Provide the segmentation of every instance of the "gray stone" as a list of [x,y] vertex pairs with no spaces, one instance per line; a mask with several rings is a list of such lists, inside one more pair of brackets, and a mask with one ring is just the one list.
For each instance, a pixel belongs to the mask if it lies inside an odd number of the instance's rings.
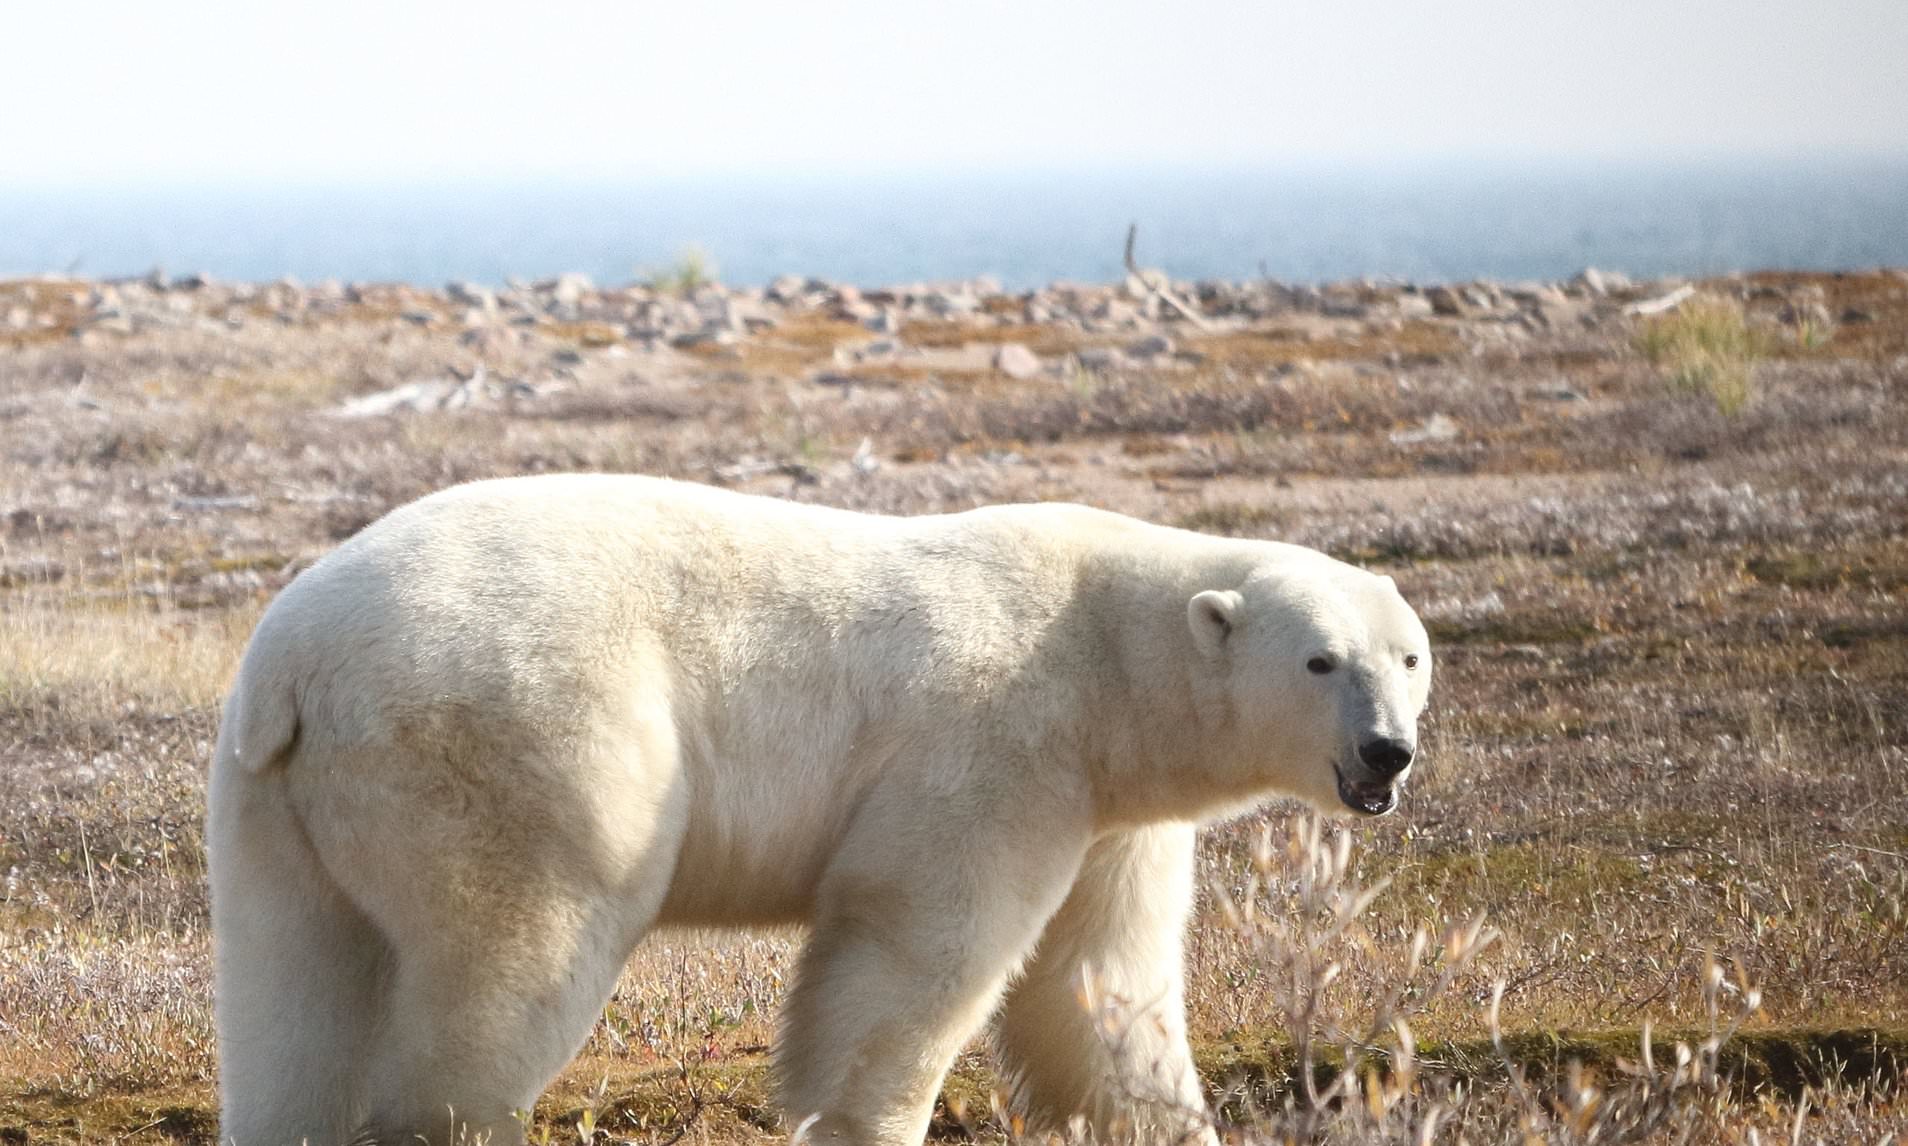
[[1174,354],[1175,344],[1169,337],[1159,334],[1153,334],[1133,342],[1125,348],[1125,352],[1134,358],[1149,359]]
[[451,301],[461,305],[479,308],[485,311],[495,311],[499,305],[495,293],[480,285],[462,281],[454,281],[446,285],[446,295]]
[[779,276],[769,284],[767,290],[767,297],[785,304],[799,302],[805,295],[808,281],[804,276],[789,274]]
[[1470,307],[1457,291],[1448,286],[1439,285],[1430,288],[1425,295],[1435,314],[1450,317],[1462,317],[1470,313]]
[[671,344],[676,347],[683,348],[712,345],[717,346],[732,346],[740,340],[738,333],[734,330],[726,327],[715,327],[702,329],[678,335],[671,339]]
[[979,309],[979,300],[973,295],[964,291],[960,292],[938,290],[927,293],[922,300],[924,307],[935,315],[943,317],[957,317],[971,314]]
[[1586,267],[1571,283],[1595,296],[1602,296],[1631,289],[1633,284],[1627,275],[1616,271],[1606,271],[1593,267]]
[[1540,301],[1536,306],[1534,313],[1545,328],[1556,331],[1578,328],[1583,325],[1588,303],[1566,300],[1561,295],[1555,300]]
[[1109,347],[1085,347],[1076,352],[1076,359],[1082,368],[1093,371],[1105,371],[1117,369],[1126,365],[1127,361],[1125,354],[1117,348]]
[[1464,287],[1460,293],[1465,302],[1475,309],[1487,311],[1499,309],[1504,303],[1504,295],[1494,284],[1482,283]]

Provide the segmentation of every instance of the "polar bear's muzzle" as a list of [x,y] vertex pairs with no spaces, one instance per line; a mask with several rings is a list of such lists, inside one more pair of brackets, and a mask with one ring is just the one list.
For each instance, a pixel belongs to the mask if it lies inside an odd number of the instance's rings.
[[1387,814],[1395,808],[1398,800],[1397,784],[1415,758],[1415,745],[1401,739],[1380,737],[1369,740],[1359,746],[1356,764],[1340,764],[1336,769],[1338,795],[1346,806],[1359,813],[1374,816]]

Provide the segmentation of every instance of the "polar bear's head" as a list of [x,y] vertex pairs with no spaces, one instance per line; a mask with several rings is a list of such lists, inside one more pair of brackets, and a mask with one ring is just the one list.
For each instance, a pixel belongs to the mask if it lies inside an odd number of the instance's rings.
[[1237,589],[1206,590],[1190,598],[1187,615],[1195,643],[1216,677],[1242,763],[1263,786],[1303,798],[1321,809],[1375,816],[1391,812],[1417,751],[1417,720],[1427,702],[1433,665],[1425,629],[1390,579],[1321,557],[1316,561],[1283,561],[1262,567]]

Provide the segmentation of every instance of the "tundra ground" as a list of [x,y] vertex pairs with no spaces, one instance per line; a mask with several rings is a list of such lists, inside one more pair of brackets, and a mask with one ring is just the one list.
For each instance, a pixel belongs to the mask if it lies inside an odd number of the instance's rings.
[[[391,507],[456,480],[582,468],[649,472],[881,512],[928,513],[1008,500],[1071,499],[1193,529],[1306,543],[1393,574],[1432,628],[1439,665],[1420,769],[1397,816],[1355,825],[1357,880],[1390,882],[1352,926],[1305,915],[1305,849],[1285,854],[1289,805],[1206,833],[1207,904],[1189,935],[1191,1021],[1208,1077],[1239,1133],[1373,1141],[1343,1103],[1305,1122],[1305,1078],[1341,1063],[1292,1024],[1408,1014],[1419,1095],[1443,1095],[1441,1141],[1586,1140],[1585,1077],[1612,1103],[1654,1025],[1657,1068],[1759,999],[1720,1064],[1721,1089],[1688,1088],[1693,1142],[1778,1133],[1873,1143],[1908,1119],[1898,1088],[1908,1029],[1908,275],[1760,275],[1698,284],[1720,334],[1626,313],[1620,302],[1383,309],[1396,290],[1358,287],[1359,317],[1294,304],[1199,329],[1161,317],[1174,348],[1118,356],[1119,328],[1029,314],[1025,300],[995,300],[951,320],[900,308],[899,355],[879,346],[839,299],[785,308],[737,339],[646,340],[590,311],[459,329],[443,296],[391,288],[317,307],[269,294],[167,305],[176,323],[100,322],[96,283],[1,283],[0,391],[0,1142],[210,1142],[216,1126],[201,801],[218,700],[258,611],[299,568]],[[798,935],[660,935],[643,946],[589,1045],[535,1114],[550,1140],[769,1141],[765,1052]],[[957,1068],[936,1134],[999,1137],[980,1045]],[[421,380],[451,380],[473,400],[340,417],[349,401]],[[1452,975],[1393,999],[1419,928]],[[1322,966],[1293,966],[1293,937],[1313,936],[1343,969],[1310,1012]],[[1041,371],[1015,378],[993,347],[1030,347]],[[1462,932],[1481,913],[1496,940],[1468,951]],[[1501,980],[1501,1054],[1485,1017]],[[1635,1135],[1678,1141],[1663,1121]]]

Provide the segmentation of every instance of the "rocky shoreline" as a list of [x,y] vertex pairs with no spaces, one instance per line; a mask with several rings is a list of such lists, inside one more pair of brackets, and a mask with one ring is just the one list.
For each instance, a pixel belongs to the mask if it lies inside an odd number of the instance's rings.
[[[221,335],[385,323],[455,352],[441,377],[405,380],[346,402],[337,413],[358,416],[528,401],[562,388],[566,377],[591,358],[676,356],[709,364],[765,357],[819,385],[846,385],[883,373],[920,378],[994,373],[1019,381],[1196,368],[1224,361],[1227,337],[1260,335],[1288,343],[1302,361],[1306,345],[1395,340],[1400,346],[1376,357],[1380,365],[1406,365],[1414,333],[1443,332],[1472,354],[1599,332],[1616,323],[1668,312],[1692,296],[1696,288],[1683,278],[1635,282],[1621,273],[1590,268],[1565,281],[1422,284],[1369,280],[1313,285],[1257,282],[1175,281],[1158,271],[1137,270],[1114,284],[1061,283],[1012,293],[990,278],[867,288],[789,274],[757,288],[705,281],[601,287],[582,274],[510,282],[500,289],[461,281],[438,288],[378,283],[229,283],[198,274],[93,280],[47,277],[0,282],[0,347],[72,339],[89,348],[171,331]],[[1833,306],[1819,275],[1798,275],[1789,283],[1764,275],[1711,280],[1709,287],[1759,306],[1770,323],[1821,329],[1876,321],[1872,309]],[[801,354],[750,354],[794,346]]]

